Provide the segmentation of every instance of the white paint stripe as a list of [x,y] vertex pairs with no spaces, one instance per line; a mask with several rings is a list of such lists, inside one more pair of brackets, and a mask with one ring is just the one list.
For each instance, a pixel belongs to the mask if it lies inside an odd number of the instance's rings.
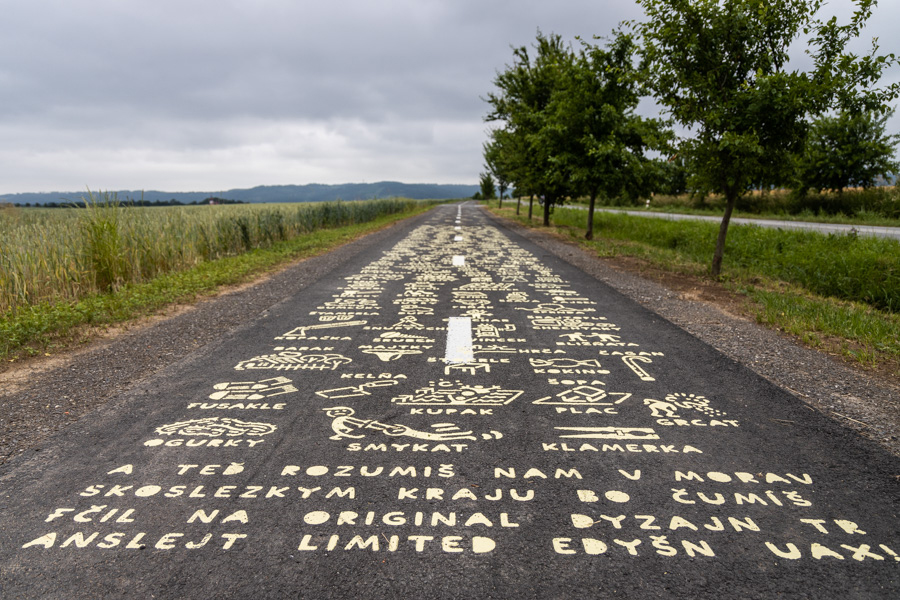
[[465,257],[461,255],[454,255],[452,258],[452,266],[464,266],[465,264]]
[[450,317],[448,324],[448,332],[445,356],[446,363],[468,363],[473,362],[474,358],[472,346],[471,318],[467,317]]
[[461,235],[458,235],[454,237],[454,241],[462,241],[462,239],[463,239]]

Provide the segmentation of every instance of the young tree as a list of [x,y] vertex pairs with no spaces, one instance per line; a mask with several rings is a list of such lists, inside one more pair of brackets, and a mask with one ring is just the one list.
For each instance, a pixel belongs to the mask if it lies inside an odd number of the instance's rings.
[[509,187],[509,183],[513,178],[513,171],[511,165],[507,164],[506,157],[501,146],[492,135],[492,139],[483,145],[485,161],[490,173],[493,175],[496,180],[499,193],[499,200],[498,207],[502,207],[502,203],[505,194]]
[[525,172],[527,167],[524,163],[525,152],[523,147],[525,143],[524,137],[506,129],[495,129],[490,131],[490,140],[483,145],[486,162],[499,183],[502,198],[504,192],[509,188],[509,184],[515,182],[517,197],[518,195],[516,214],[519,214],[521,194],[524,190],[526,177]]
[[495,190],[495,184],[491,173],[487,172],[484,172],[480,174],[479,182],[481,199],[486,200],[494,199],[496,197]]
[[568,174],[556,159],[556,149],[546,143],[547,137],[541,131],[550,125],[547,118],[547,107],[554,91],[559,87],[561,77],[574,57],[571,50],[565,47],[560,36],[552,34],[548,36],[538,33],[535,47],[536,52],[533,61],[526,46],[514,49],[514,62],[496,76],[494,83],[498,92],[489,94],[486,100],[492,108],[485,120],[504,122],[500,131],[504,131],[502,147],[504,152],[516,153],[508,159],[514,166],[515,178],[510,180],[518,190],[533,195],[528,207],[530,219],[534,194],[541,196],[543,203],[543,225],[548,226],[551,207],[563,201],[571,189],[571,182]]
[[568,172],[576,192],[590,197],[585,238],[592,239],[595,203],[597,196],[612,197],[623,196],[634,198],[648,195],[655,170],[645,153],[651,147],[658,148],[664,137],[662,124],[659,120],[642,118],[634,113],[639,101],[639,93],[633,61],[636,46],[632,37],[618,30],[603,48],[585,44],[567,71],[562,83],[555,91],[548,107],[548,127],[544,127],[545,144],[556,149],[556,161]]
[[[789,177],[790,156],[803,148],[808,114],[819,114],[836,106],[883,110],[886,103],[897,96],[898,84],[880,90],[873,88],[885,67],[896,63],[894,56],[876,57],[877,45],[868,55],[858,56],[845,50],[849,41],[858,36],[874,5],[874,0],[857,0],[858,8],[849,24],[840,26],[834,18],[824,23],[815,17],[824,0],[637,0],[646,12],[646,21],[635,26],[642,38],[647,85],[667,113],[691,133],[679,148],[693,167],[692,188],[723,194],[727,202],[712,262],[712,276],[719,276],[729,221],[737,200],[754,185],[779,184]],[[788,70],[788,48],[803,34],[812,34],[807,46],[814,65],[810,71]]]
[[841,192],[847,187],[872,187],[880,177],[898,173],[900,166],[894,156],[896,147],[900,136],[886,134],[885,129],[886,120],[894,113],[889,111],[880,116],[871,112],[854,114],[846,110],[834,116],[823,116],[812,124],[804,151],[798,159],[799,192],[803,193],[810,188],[820,191],[826,189]]

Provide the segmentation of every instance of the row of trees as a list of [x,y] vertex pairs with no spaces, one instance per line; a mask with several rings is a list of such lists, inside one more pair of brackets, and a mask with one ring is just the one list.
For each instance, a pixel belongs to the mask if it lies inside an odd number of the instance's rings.
[[[839,24],[836,17],[823,22],[817,15],[824,0],[637,0],[645,12],[645,21],[623,24],[599,45],[582,41],[575,51],[557,35],[538,35],[533,48],[514,48],[514,61],[496,75],[486,120],[495,124],[484,147],[487,176],[529,198],[529,218],[535,195],[541,199],[544,225],[549,225],[550,208],[570,197],[590,197],[586,237],[591,238],[595,199],[600,196],[637,198],[685,184],[693,192],[721,194],[727,201],[712,263],[713,276],[720,272],[729,220],[737,200],[748,191],[776,186],[843,188],[847,183],[869,185],[877,175],[898,169],[892,158],[896,137],[883,135],[890,102],[900,93],[898,84],[877,88],[883,70],[898,63],[894,55],[878,56],[875,42],[867,55],[856,55],[848,49],[872,13],[876,0],[856,0],[856,11],[848,24]],[[804,35],[811,67],[791,70],[789,50]],[[636,113],[638,102],[649,95],[660,109],[660,118],[647,118]],[[834,162],[835,147],[855,136],[862,142]],[[673,125],[684,133],[675,136]]]

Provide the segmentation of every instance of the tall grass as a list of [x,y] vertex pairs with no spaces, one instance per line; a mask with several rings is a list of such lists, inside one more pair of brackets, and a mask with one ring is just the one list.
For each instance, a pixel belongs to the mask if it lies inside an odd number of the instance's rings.
[[[865,303],[878,309],[900,314],[900,242],[891,239],[764,228],[755,226],[733,225],[729,229],[725,255],[726,269],[739,270],[744,269],[799,286],[818,295]],[[678,254],[692,261],[705,264],[713,254],[718,224],[698,221],[673,221],[643,218],[611,213],[601,213],[595,216],[594,233],[610,239],[635,241],[658,248],[678,250]],[[584,228],[585,211],[559,209],[555,214],[556,224]]]
[[112,291],[130,283],[146,282],[162,274],[183,270],[204,262],[261,248],[317,230],[367,222],[382,216],[406,211],[418,205],[417,200],[389,199],[354,202],[166,207],[143,208],[126,206],[113,194],[89,194],[84,209],[5,209],[0,212],[0,314],[9,314],[39,303],[81,299],[91,294]]

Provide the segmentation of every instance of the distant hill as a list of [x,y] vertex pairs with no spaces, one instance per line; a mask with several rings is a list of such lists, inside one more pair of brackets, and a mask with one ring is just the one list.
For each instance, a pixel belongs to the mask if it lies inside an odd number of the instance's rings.
[[[387,181],[374,183],[352,183],[332,185],[321,184],[260,186],[247,189],[234,189],[222,191],[192,192],[170,192],[151,190],[115,190],[120,200],[135,199],[150,202],[176,200],[182,203],[200,202],[212,196],[226,199],[251,203],[298,202],[314,202],[338,200],[359,200],[377,198],[400,197],[416,199],[440,199],[469,198],[480,190],[477,185],[450,184],[415,184]],[[0,202],[19,204],[39,204],[77,201],[86,195],[86,191],[73,192],[22,193],[0,195]]]

